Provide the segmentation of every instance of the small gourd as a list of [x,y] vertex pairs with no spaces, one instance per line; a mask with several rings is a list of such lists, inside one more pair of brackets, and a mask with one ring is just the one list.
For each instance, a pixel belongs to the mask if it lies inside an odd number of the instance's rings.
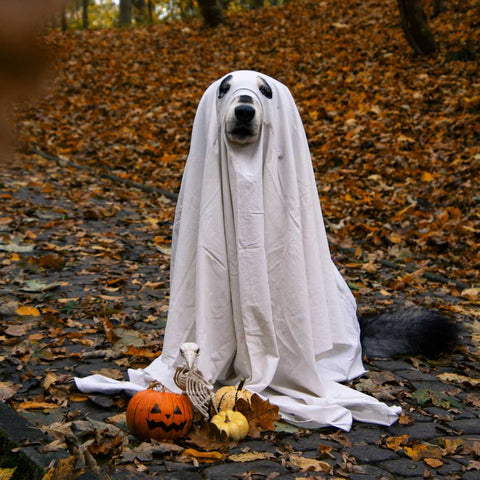
[[229,410],[234,409],[237,399],[241,398],[249,402],[254,392],[244,389],[243,388],[243,381],[237,386],[224,386],[219,389],[215,392],[215,404],[218,411]]
[[215,415],[211,420],[211,423],[215,424],[218,428],[220,430],[225,432],[230,440],[239,441],[243,439],[247,436],[249,429],[249,425],[245,416],[239,412],[231,410],[224,410]]
[[187,434],[192,425],[194,414],[192,404],[186,395],[165,391],[159,391],[155,389],[155,384],[148,388],[135,394],[130,401],[127,408],[126,417],[127,425],[129,430],[134,436],[140,440],[147,440],[151,439],[160,440],[172,440]]

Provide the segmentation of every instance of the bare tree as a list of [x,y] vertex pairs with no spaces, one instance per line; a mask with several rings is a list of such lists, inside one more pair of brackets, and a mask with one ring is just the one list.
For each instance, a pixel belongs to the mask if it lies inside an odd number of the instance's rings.
[[132,21],[132,0],[120,0],[119,9],[119,25],[122,26],[127,26],[131,25]]
[[435,17],[446,11],[446,1],[444,0],[433,0],[433,8],[432,17]]
[[436,43],[425,14],[421,0],[397,0],[400,13],[402,26],[406,39],[417,54],[424,55],[433,54],[436,50]]
[[148,21],[150,24],[153,23],[153,9],[152,0],[148,0],[147,4],[148,16]]
[[89,23],[88,10],[89,0],[82,0],[82,28],[87,29],[89,28]]
[[206,25],[214,27],[223,22],[225,18],[223,7],[221,0],[197,0],[201,13]]
[[146,1],[144,0],[132,0],[133,5],[134,9],[133,8],[135,21],[138,24],[144,24],[146,21]]
[[263,0],[251,0],[250,4],[252,9],[256,9],[259,8],[264,7],[265,3],[265,1]]

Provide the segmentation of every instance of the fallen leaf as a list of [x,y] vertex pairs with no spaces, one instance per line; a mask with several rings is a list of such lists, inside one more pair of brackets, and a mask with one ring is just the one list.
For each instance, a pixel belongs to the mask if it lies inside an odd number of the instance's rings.
[[48,372],[45,377],[42,384],[44,388],[48,390],[49,387],[57,381],[57,377],[55,373],[51,372]]
[[13,476],[17,468],[18,467],[15,467],[11,468],[0,468],[0,480],[8,480],[12,479]]
[[405,446],[403,449],[404,453],[413,460],[416,461],[421,460],[426,458],[441,459],[442,457],[442,450],[439,446],[425,443],[418,443],[411,447]]
[[57,282],[47,283],[37,280],[29,280],[24,283],[26,284],[19,289],[27,292],[41,292],[51,290],[60,286],[67,286],[69,282]]
[[472,386],[476,386],[480,385],[480,379],[473,378],[463,375],[452,373],[443,373],[437,376],[442,382],[448,382],[459,383]]
[[32,252],[34,248],[34,245],[21,245],[13,243],[11,244],[0,244],[0,250],[6,251],[12,253],[21,253]]
[[461,296],[466,298],[472,301],[478,300],[480,296],[480,288],[468,288],[470,289],[465,289],[461,292]]
[[0,401],[4,402],[10,399],[16,394],[20,387],[20,385],[9,381],[3,382],[4,381],[0,382]]
[[200,463],[210,463],[218,460],[222,460],[225,455],[218,451],[199,451],[195,449],[191,448],[186,448],[188,449],[183,450],[181,457],[178,458],[179,461],[182,461],[182,457],[184,459],[194,458]]
[[401,450],[408,442],[410,440],[409,436],[405,434],[405,435],[398,436],[392,437],[387,437],[385,441],[386,447],[396,452]]
[[328,463],[324,461],[302,457],[300,455],[292,454],[288,456],[288,462],[292,465],[297,468],[302,472],[312,471],[325,473],[331,475],[333,472],[333,467]]
[[114,332],[114,328],[112,324],[108,318],[103,318],[102,321],[105,334],[106,338],[108,342],[113,344],[114,343],[119,339],[119,336]]
[[253,394],[249,401],[239,398],[235,405],[235,409],[244,414],[249,424],[249,435],[255,438],[259,437],[261,432],[266,431],[275,431],[275,422],[281,419],[279,413],[279,407],[271,404],[268,400],[264,400],[256,394]]
[[473,461],[470,461],[466,468],[467,471],[474,470],[480,470],[480,461],[476,460],[471,460]]
[[460,402],[454,398],[440,392],[429,389],[419,389],[412,394],[412,398],[417,401],[418,404],[422,406],[430,402],[434,405],[446,409],[453,407],[461,409],[462,408]]
[[26,324],[21,324],[17,325],[9,325],[5,330],[5,334],[10,335],[8,336],[20,337],[26,335],[26,334],[31,327],[30,325]]
[[46,410],[55,409],[60,407],[60,405],[54,403],[38,401],[25,401],[21,403],[20,403],[17,408],[19,410]]
[[230,440],[224,431],[220,431],[216,425],[210,422],[203,421],[194,426],[188,434],[187,440],[200,448],[208,451],[211,450],[218,450],[223,451],[228,449],[237,445],[237,443]]
[[455,454],[465,443],[465,440],[461,438],[442,438],[442,443],[444,447],[443,451],[443,455],[446,456]]
[[235,462],[246,462],[259,460],[270,459],[275,458],[275,455],[269,452],[245,452],[247,453],[233,454],[228,456],[228,460]]
[[73,455],[65,459],[60,459],[56,465],[48,470],[46,474],[43,476],[42,480],[74,480],[78,477],[80,473],[76,466],[76,459]]
[[433,458],[424,458],[423,461],[429,466],[435,469],[440,468],[442,465],[443,467],[443,461],[439,459]]
[[37,308],[28,306],[21,306],[16,309],[16,314],[22,316],[32,316],[36,317],[40,315],[40,311]]
[[169,453],[177,454],[182,452],[184,448],[173,443],[163,443],[152,440],[151,442],[145,442],[132,449],[128,448],[124,448],[121,453],[119,463],[130,463],[135,461],[135,459],[141,462],[147,462],[152,461],[155,455],[163,455]]

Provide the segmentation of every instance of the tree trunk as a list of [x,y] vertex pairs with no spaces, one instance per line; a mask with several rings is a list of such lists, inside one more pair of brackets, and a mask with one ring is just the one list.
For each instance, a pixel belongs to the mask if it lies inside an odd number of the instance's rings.
[[153,11],[152,0],[148,0],[147,8],[148,12],[148,21],[151,25],[153,22]]
[[433,8],[432,17],[435,17],[446,11],[446,4],[445,0],[433,0]]
[[119,9],[119,26],[124,27],[122,26],[127,26],[131,25],[132,21],[132,4],[131,0],[120,0]]
[[421,0],[397,0],[401,18],[402,26],[406,39],[417,54],[424,55],[433,54],[436,50],[436,45],[434,37],[427,20]]
[[89,0],[82,0],[82,27],[83,29],[87,29],[89,28],[89,24],[88,11]]
[[146,22],[146,4],[145,0],[132,0],[134,8],[134,12],[135,22],[138,24],[145,24]]
[[264,0],[252,0],[250,1],[251,9],[255,9],[263,7],[265,3]]
[[65,0],[63,3],[62,1],[62,6],[60,14],[61,28],[64,33],[68,28],[67,17],[66,10],[67,8]]
[[221,1],[219,0],[197,0],[201,13],[206,25],[214,27],[221,23],[225,20],[225,17]]

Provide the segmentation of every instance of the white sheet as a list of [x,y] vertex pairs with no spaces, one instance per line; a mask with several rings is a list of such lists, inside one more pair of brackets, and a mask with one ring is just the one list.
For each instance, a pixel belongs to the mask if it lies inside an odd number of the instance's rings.
[[[190,150],[184,174],[175,217],[172,254],[170,305],[162,355],[143,370],[128,370],[130,382],[120,382],[96,375],[75,380],[80,391],[109,393],[122,390],[133,393],[146,387],[153,378],[178,391],[172,380],[174,370],[180,362],[179,347],[184,342],[195,341],[200,347],[198,366],[206,378],[213,382],[233,384],[243,377],[247,379],[246,386],[279,405],[282,416],[292,423],[309,429],[330,425],[349,430],[353,420],[389,425],[396,421],[401,408],[387,406],[373,398],[338,383],[354,378],[364,373],[354,297],[331,260],[307,141],[299,114],[289,90],[276,80],[256,72],[240,71],[232,73],[232,87],[222,99],[217,98],[220,79],[208,88],[200,102],[194,123]],[[259,142],[243,146],[228,143],[223,123],[228,103],[235,97],[243,94],[255,96],[263,107],[263,123]],[[257,81],[259,74],[272,87],[273,95],[270,100],[259,92]]]

